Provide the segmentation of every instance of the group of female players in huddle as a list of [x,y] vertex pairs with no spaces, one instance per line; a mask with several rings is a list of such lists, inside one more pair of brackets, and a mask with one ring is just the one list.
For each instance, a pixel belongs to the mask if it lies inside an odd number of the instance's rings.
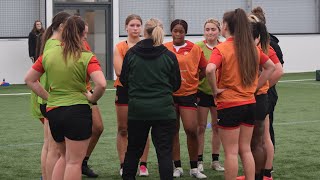
[[[172,172],[169,176],[160,170],[160,176],[169,179],[182,176],[184,172],[182,166],[180,155],[180,142],[179,138],[180,118],[187,137],[187,146],[190,162],[190,176],[200,179],[208,178],[204,173],[204,138],[209,111],[211,116],[212,140],[212,160],[210,166],[213,170],[224,171],[225,179],[229,180],[240,179],[255,180],[262,179],[272,179],[271,174],[273,154],[273,148],[269,133],[268,108],[267,90],[278,82],[283,73],[281,66],[275,52],[269,44],[269,35],[264,21],[260,19],[264,12],[258,6],[249,16],[240,8],[225,13],[221,24],[216,19],[208,19],[204,24],[204,40],[196,43],[184,39],[189,29],[186,20],[178,19],[171,22],[170,29],[172,36],[172,41],[162,44],[175,55],[179,65],[181,80],[180,88],[172,94],[176,115],[176,120],[172,143]],[[54,17],[51,25],[46,32],[41,55],[27,74],[25,80],[27,84],[41,100],[37,101],[44,117],[45,137],[41,160],[42,166],[42,175],[44,179],[81,179],[81,172],[89,176],[98,177],[87,165],[89,157],[103,130],[103,126],[97,102],[104,92],[106,82],[98,61],[85,41],[87,28],[86,24],[80,17],[61,12]],[[120,174],[125,179],[134,179],[134,177],[124,176],[126,170],[124,166],[128,144],[128,104],[130,97],[127,89],[122,84],[118,77],[114,85],[116,89],[116,98],[115,102],[118,128],[117,139],[117,149],[120,162]],[[141,30],[148,37],[147,23],[142,29],[143,22],[140,16],[132,14],[128,16],[125,22],[125,27],[129,37],[116,45],[114,52],[114,69],[117,77],[121,76],[123,64],[127,52],[140,41]],[[143,176],[149,176],[147,161],[150,143],[148,138],[140,160],[138,175]],[[238,154],[242,161],[244,176],[237,177],[238,169]],[[220,146],[221,142],[224,150],[224,168],[220,163],[219,158]],[[151,31],[161,26],[157,20]],[[95,83],[94,90],[90,87],[89,79]],[[223,43],[219,38],[220,34],[226,39]]]

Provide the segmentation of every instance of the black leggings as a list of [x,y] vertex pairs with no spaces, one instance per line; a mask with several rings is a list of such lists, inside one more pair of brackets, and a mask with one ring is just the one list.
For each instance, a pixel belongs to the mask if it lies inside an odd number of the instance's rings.
[[122,179],[127,180],[135,180],[138,164],[139,160],[143,153],[150,129],[151,127],[151,132],[152,140],[156,150],[158,160],[160,177],[163,180],[169,180],[173,179],[172,149],[173,137],[174,132],[176,128],[176,121],[172,119],[173,120],[132,120],[128,119],[128,144],[127,151],[125,156]]

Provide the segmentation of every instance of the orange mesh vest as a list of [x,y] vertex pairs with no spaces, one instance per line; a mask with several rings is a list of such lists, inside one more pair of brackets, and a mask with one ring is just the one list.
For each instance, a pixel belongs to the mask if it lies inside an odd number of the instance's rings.
[[201,54],[202,51],[200,47],[194,44],[190,52],[187,53],[183,55],[181,54],[177,54],[174,49],[173,44],[173,42],[169,42],[164,44],[167,48],[175,54],[178,60],[181,76],[181,85],[180,89],[173,94],[175,96],[187,96],[196,93],[198,88],[199,80],[199,75],[198,71]]
[[[116,47],[120,54],[122,58],[122,62],[129,48],[128,43],[127,45],[126,41],[123,41],[119,43],[116,46]],[[114,83],[114,87],[121,86],[122,86],[121,81],[120,83],[119,77],[117,77]]]
[[[235,54],[234,43],[233,41],[227,41],[220,44],[215,47],[219,50],[222,56],[222,61],[221,65],[219,69],[219,80],[217,84],[219,89],[227,89],[217,96],[216,99],[218,109],[220,109],[241,105],[249,104],[255,102],[254,92],[255,93],[258,81],[258,72],[255,80],[252,85],[248,87],[244,87],[241,80],[239,68],[239,64]],[[258,50],[258,58],[260,56]],[[257,69],[258,71],[258,66]]]
[[267,92],[269,88],[269,81],[268,81],[258,90],[257,95],[266,94],[267,94]]

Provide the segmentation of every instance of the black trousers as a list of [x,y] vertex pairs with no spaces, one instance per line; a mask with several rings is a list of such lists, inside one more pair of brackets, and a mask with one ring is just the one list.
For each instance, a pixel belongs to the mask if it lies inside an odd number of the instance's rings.
[[173,135],[176,128],[176,120],[172,119],[173,120],[132,120],[128,119],[128,144],[127,151],[125,157],[123,169],[123,173],[122,178],[125,180],[135,180],[139,160],[143,153],[148,135],[151,127],[151,132],[152,140],[156,150],[158,160],[160,177],[161,180],[173,180],[173,175],[172,152]]

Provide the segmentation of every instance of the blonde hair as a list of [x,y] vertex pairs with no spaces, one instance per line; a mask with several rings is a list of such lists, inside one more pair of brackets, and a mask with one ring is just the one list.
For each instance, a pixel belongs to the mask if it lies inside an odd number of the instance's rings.
[[206,24],[211,23],[215,25],[216,25],[219,30],[220,31],[221,31],[220,24],[220,22],[218,20],[211,18],[209,20],[208,18],[205,22],[204,27],[205,29]]
[[147,20],[144,27],[145,32],[149,37],[149,38],[153,40],[154,44],[154,46],[158,46],[162,44],[164,39],[164,34],[163,25],[160,20],[154,18],[150,18],[152,19]]

